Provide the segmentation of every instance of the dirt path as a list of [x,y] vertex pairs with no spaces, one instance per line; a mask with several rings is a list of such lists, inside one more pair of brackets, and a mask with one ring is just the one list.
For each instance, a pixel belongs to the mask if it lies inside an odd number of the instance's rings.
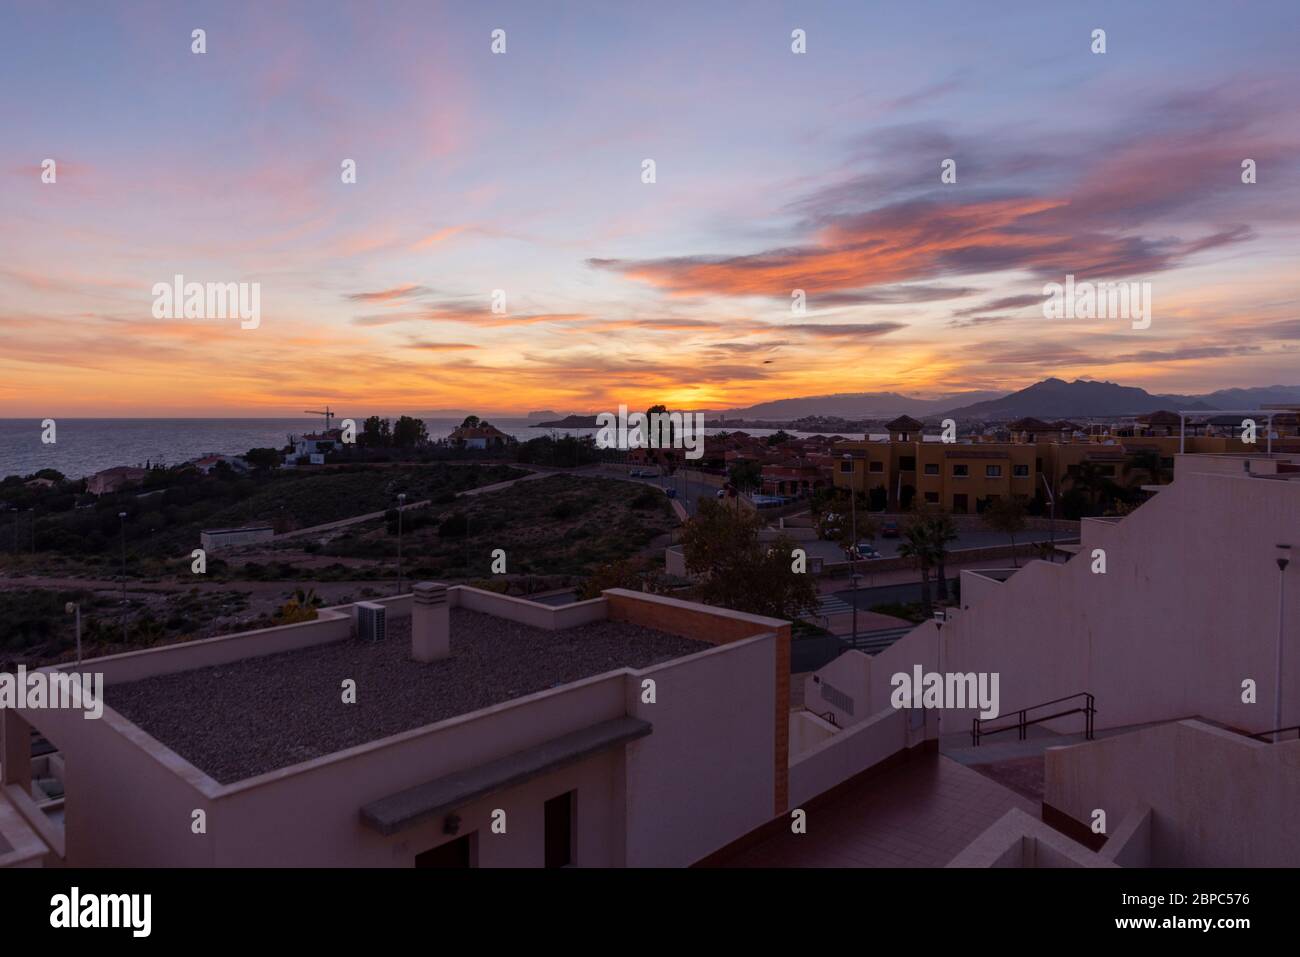
[[[370,521],[382,519],[388,510],[386,509],[332,522],[290,531],[274,536],[272,543],[279,542],[293,538],[335,530]],[[475,496],[511,487],[517,483],[539,479],[549,474],[530,470],[530,474],[518,478],[483,486],[457,493],[457,498]],[[425,500],[407,504],[401,507],[401,512],[429,506],[433,500]]]

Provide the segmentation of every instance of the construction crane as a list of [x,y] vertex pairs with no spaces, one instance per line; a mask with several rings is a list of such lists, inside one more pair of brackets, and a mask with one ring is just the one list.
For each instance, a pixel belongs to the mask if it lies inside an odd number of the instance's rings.
[[334,415],[327,404],[326,410],[303,410],[308,414],[319,414],[325,416],[325,430],[326,432],[330,431],[332,421]]

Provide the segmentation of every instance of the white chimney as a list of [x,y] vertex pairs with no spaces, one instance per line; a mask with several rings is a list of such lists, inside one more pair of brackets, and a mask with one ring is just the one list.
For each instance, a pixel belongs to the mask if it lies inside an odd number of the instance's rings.
[[411,625],[412,656],[416,661],[429,662],[448,657],[450,653],[449,609],[446,584],[442,583],[423,582],[414,585]]

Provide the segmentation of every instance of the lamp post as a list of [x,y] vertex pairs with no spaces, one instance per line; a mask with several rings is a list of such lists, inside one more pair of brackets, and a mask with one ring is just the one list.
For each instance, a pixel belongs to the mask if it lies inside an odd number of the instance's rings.
[[124,510],[119,513],[121,536],[121,562],[122,592],[121,605],[122,609],[121,620],[123,642],[125,645],[127,635],[125,618],[127,601],[126,594],[126,570],[125,563],[126,559],[125,546],[125,518],[127,514]]
[[71,614],[75,614],[76,656],[76,661],[79,666],[82,657],[81,634],[81,617],[79,604],[74,602],[67,602],[65,605],[65,612]]
[[[851,583],[853,597],[852,624],[852,638],[855,648],[858,635],[858,608],[857,604],[858,594],[858,576],[856,572],[857,543],[856,530],[856,471],[852,469],[850,487],[851,515],[851,545],[850,549]],[[845,453],[843,458],[852,464],[852,453]]]
[[402,580],[402,536],[403,520],[402,515],[406,498],[406,493],[399,493],[397,497],[398,499],[398,557],[397,568],[398,572],[397,583],[397,594],[401,594]]
[[1279,571],[1278,614],[1275,666],[1274,723],[1274,742],[1280,741],[1282,724],[1281,709],[1284,618],[1285,572],[1290,560],[1290,544],[1277,544],[1275,558]]
[[1039,473],[1047,494],[1049,501],[1050,508],[1049,529],[1050,559],[1055,564],[1055,548],[1054,543],[1055,521],[1055,497],[1048,483],[1045,475]]

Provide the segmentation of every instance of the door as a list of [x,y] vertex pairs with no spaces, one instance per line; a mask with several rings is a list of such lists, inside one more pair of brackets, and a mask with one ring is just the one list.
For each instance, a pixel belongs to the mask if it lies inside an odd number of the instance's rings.
[[471,839],[473,835],[469,834],[458,838],[416,855],[415,868],[471,868]]
[[546,801],[544,807],[545,868],[558,868],[568,866],[572,861],[573,834],[572,829],[574,792],[570,791]]

